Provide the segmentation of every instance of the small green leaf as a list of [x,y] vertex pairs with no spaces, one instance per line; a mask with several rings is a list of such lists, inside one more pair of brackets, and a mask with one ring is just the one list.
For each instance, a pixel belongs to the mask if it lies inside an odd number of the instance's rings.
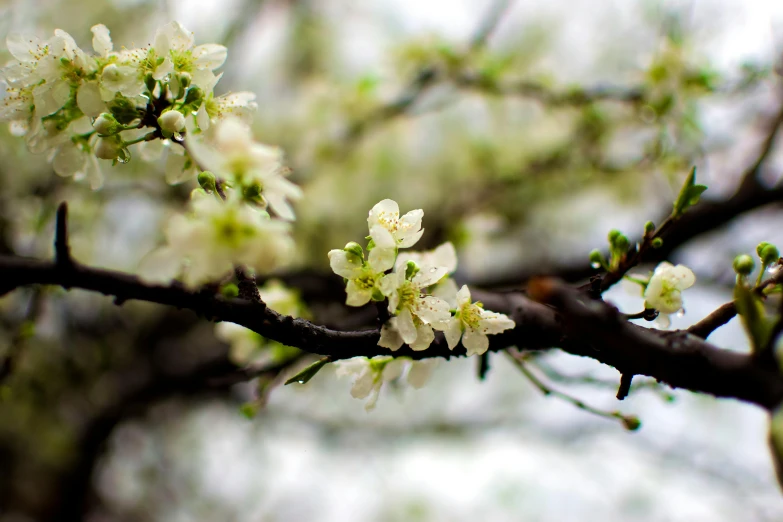
[[677,218],[681,216],[689,207],[695,205],[699,201],[701,194],[708,188],[704,185],[696,185],[695,183],[696,167],[694,166],[685,181],[675,202],[672,217]]
[[307,383],[313,377],[327,364],[331,362],[331,358],[326,356],[308,366],[286,381],[285,385],[294,383],[303,384]]

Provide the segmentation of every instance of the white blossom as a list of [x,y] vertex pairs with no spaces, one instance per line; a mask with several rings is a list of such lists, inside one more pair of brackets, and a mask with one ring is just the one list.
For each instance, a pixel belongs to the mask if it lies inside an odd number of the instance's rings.
[[421,226],[423,211],[419,209],[411,211],[400,217],[398,204],[389,198],[378,203],[370,210],[368,218],[368,225],[371,237],[376,245],[382,248],[407,248],[412,246],[419,240],[423,233]]
[[457,310],[455,315],[448,319],[444,332],[449,348],[453,349],[459,344],[460,338],[469,355],[480,355],[486,352],[489,346],[488,335],[496,334],[515,327],[515,322],[503,314],[484,310],[481,303],[472,303],[470,292],[467,286],[463,285],[457,294]]
[[695,281],[695,275],[689,268],[683,265],[673,265],[667,262],[662,262],[657,266],[650,279],[644,292],[645,307],[655,309],[659,312],[658,322],[665,328],[670,324],[669,314],[676,313],[683,309],[682,291],[694,285]]
[[189,214],[173,216],[164,229],[167,245],[147,257],[140,271],[146,279],[156,281],[166,280],[183,271],[183,282],[190,287],[216,280],[230,272],[235,264],[244,265],[260,273],[269,272],[287,261],[293,249],[289,225],[279,220],[272,220],[265,213],[257,211],[233,197],[224,202],[213,196],[196,191],[189,207],[193,210]]
[[328,254],[331,269],[338,275],[348,280],[346,287],[346,304],[350,306],[362,306],[371,300],[376,293],[378,297],[382,297],[379,283],[385,272],[391,269],[394,264],[395,256],[395,249],[384,249],[376,247],[370,251],[366,261],[356,253],[337,249],[331,250]]
[[[431,343],[432,326],[445,322],[450,316],[448,303],[436,297],[424,294],[423,290],[439,281],[447,272],[446,267],[433,267],[426,266],[416,269],[414,274],[408,274],[408,267],[403,267],[399,270],[382,278],[379,284],[382,293],[389,298],[389,312],[395,317],[395,321],[387,327],[395,329],[404,343],[412,346],[414,342],[422,350]],[[428,340],[425,347],[421,347],[423,342]],[[387,336],[388,343],[391,343],[391,338]],[[421,335],[426,336],[417,342]],[[412,262],[410,266],[416,266]]]
[[404,360],[388,357],[376,357],[372,359],[358,357],[352,359],[335,362],[337,377],[351,376],[354,380],[351,390],[351,394],[354,398],[361,399],[369,398],[365,404],[365,410],[370,411],[375,408],[383,382],[391,382],[400,377],[404,370]]

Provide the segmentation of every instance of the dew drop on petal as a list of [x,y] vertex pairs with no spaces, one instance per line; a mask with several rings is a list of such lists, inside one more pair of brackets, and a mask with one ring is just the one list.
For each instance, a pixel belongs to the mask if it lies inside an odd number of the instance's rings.
[[173,140],[180,142],[184,141],[184,139],[181,133],[177,132],[174,132],[172,136]]

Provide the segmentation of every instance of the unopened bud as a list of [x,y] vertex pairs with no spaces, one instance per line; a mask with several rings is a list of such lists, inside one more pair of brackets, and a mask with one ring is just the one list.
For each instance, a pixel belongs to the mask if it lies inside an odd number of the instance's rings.
[[95,156],[101,159],[114,160],[118,158],[122,149],[122,142],[114,137],[100,137],[97,141],[94,150]]
[[157,120],[159,126],[164,135],[169,136],[181,131],[185,128],[185,117],[181,112],[174,110],[170,110],[163,113]]
[[354,242],[350,242],[345,245],[343,250],[349,254],[357,257],[358,259],[363,260],[364,254],[362,247],[358,243]]
[[109,113],[102,113],[97,117],[93,123],[93,127],[100,135],[111,135],[117,132],[119,124],[113,115]]
[[736,257],[733,262],[733,267],[736,273],[743,275],[747,275],[751,273],[755,267],[755,263],[752,257],[746,254],[743,254]]
[[205,192],[211,193],[216,190],[216,180],[215,175],[208,171],[204,171],[199,174],[197,179],[199,184]]
[[780,257],[780,252],[776,246],[768,243],[761,251],[760,256],[762,263],[766,266],[772,265],[778,261]]

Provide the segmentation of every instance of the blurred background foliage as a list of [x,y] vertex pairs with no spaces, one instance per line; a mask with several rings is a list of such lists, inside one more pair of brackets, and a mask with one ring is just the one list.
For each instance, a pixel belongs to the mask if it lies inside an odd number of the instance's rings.
[[[645,220],[666,216],[686,171],[696,164],[709,201],[732,193],[779,105],[783,10],[772,2],[714,1],[573,2],[272,0],[162,2],[142,0],[0,1],[2,37],[15,30],[44,36],[61,27],[88,50],[91,25],[107,24],[116,45],[141,45],[162,24],[174,18],[196,33],[197,43],[220,42],[230,49],[219,91],[254,91],[258,96],[257,139],[284,147],[295,180],[306,194],[296,207],[297,260],[283,279],[297,286],[316,322],[347,325],[338,282],[323,295],[327,251],[366,234],[365,212],[377,201],[392,197],[404,209],[423,208],[426,247],[451,239],[460,251],[459,280],[521,284],[521,274],[580,266],[613,226],[637,237]],[[750,407],[665,391],[647,383],[621,407],[640,415],[645,427],[632,436],[610,421],[535,396],[536,390],[498,356],[485,382],[477,381],[472,361],[442,362],[432,385],[421,391],[385,390],[377,411],[369,417],[327,370],[301,388],[274,389],[281,377],[267,374],[250,384],[204,381],[201,370],[241,362],[227,350],[232,336],[191,315],[138,303],[115,306],[103,296],[37,287],[0,299],[0,354],[12,354],[13,367],[0,386],[0,520],[508,520],[781,520],[783,509],[765,452],[763,416]],[[73,255],[85,263],[130,271],[161,241],[162,223],[181,207],[196,181],[167,185],[161,165],[140,160],[104,169],[103,188],[55,176],[45,157],[32,156],[8,128],[0,129],[0,253],[49,257],[55,207],[62,200],[70,201]],[[703,287],[674,326],[686,326],[731,297],[725,283],[732,257],[763,239],[779,243],[781,218],[775,209],[765,209],[675,254],[695,267]],[[616,371],[551,353],[540,363],[543,376],[612,410]],[[740,332],[730,326],[715,339],[734,349],[747,348]],[[763,174],[764,183],[777,183],[783,158],[776,152]],[[636,312],[641,300],[615,291],[610,298]],[[294,360],[298,353],[275,346],[281,361]]]

